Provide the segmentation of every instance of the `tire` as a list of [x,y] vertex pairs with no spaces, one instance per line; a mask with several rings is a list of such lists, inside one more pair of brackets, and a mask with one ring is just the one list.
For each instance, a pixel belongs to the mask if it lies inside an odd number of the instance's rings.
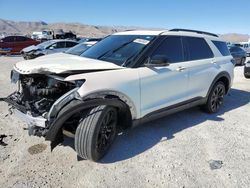
[[250,78],[250,76],[245,73],[244,74],[245,79],[246,78]]
[[219,81],[213,87],[209,94],[206,104],[204,106],[205,111],[209,113],[214,113],[218,112],[218,111],[223,103],[226,90],[225,89],[225,84],[223,82]]
[[241,57],[240,65],[244,65],[246,58],[244,56],[242,59]]
[[93,108],[79,124],[76,131],[75,136],[75,149],[79,156],[83,158],[88,160],[97,161],[103,157],[107,152],[114,140],[116,136],[117,132],[117,124],[118,120],[117,111],[114,107],[104,105]]

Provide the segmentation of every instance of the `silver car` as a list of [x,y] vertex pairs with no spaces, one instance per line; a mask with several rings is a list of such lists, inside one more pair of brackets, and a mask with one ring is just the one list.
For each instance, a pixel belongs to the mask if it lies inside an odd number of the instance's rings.
[[61,52],[63,52],[74,46],[78,44],[78,42],[72,40],[56,39],[57,40],[52,40],[46,41],[37,45],[33,45],[23,49],[21,52],[21,53],[25,60],[26,59],[33,59],[37,57],[45,55],[50,54]]

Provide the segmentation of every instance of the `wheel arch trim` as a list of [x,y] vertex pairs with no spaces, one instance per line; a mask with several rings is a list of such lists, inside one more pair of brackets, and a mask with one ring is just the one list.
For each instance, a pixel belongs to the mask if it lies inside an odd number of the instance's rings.
[[[65,121],[73,115],[78,112],[84,110],[95,107],[95,106],[104,105],[108,105],[116,107],[119,109],[121,114],[126,115],[124,119],[128,120],[123,122],[129,125],[127,126],[132,125],[132,120],[131,115],[129,112],[129,107],[124,102],[117,98],[104,99],[102,98],[98,98],[94,99],[90,99],[86,101],[78,100],[76,100],[76,104],[72,107],[70,107],[66,110],[58,117],[53,121],[49,127],[45,137],[46,140],[50,140],[51,142],[51,150],[63,141],[62,136],[62,128]],[[67,108],[67,104],[66,106],[63,108]]]
[[225,71],[222,72],[220,72],[214,79],[211,85],[210,86],[206,96],[207,99],[208,97],[208,96],[212,89],[216,82],[217,83],[220,79],[225,78],[226,78],[228,82],[226,86],[226,92],[227,94],[230,89],[231,85],[231,78],[229,73]]

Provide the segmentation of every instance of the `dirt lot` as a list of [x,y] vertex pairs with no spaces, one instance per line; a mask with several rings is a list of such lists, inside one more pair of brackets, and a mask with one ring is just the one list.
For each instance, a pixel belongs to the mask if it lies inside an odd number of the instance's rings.
[[[202,112],[197,108],[190,109],[151,123],[127,131],[119,136],[107,156],[99,163],[92,162],[78,159],[73,149],[73,143],[72,139],[67,139],[51,153],[49,142],[45,142],[43,138],[33,137],[28,136],[25,124],[13,116],[8,115],[8,106],[4,103],[0,103],[0,135],[6,135],[0,146],[0,187],[125,187],[249,187],[250,182],[250,81],[243,77],[243,67],[235,67],[235,82],[229,94],[225,99],[225,104],[219,113],[211,115]],[[22,59],[18,57],[0,57],[0,97],[5,96],[14,90],[15,86],[10,84],[9,73],[13,64]]]

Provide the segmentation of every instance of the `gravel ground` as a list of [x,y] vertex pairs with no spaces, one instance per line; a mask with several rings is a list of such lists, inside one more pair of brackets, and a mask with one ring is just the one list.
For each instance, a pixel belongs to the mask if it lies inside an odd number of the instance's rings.
[[[51,153],[49,143],[42,138],[28,136],[25,124],[13,116],[8,114],[8,106],[4,103],[0,103],[0,135],[6,135],[0,146],[0,187],[125,187],[223,187],[249,187],[250,183],[250,105],[250,80],[245,79],[243,75],[243,67],[236,67],[234,84],[229,94],[225,99],[225,104],[219,113],[211,115],[202,112],[197,108],[187,110],[127,131],[118,137],[116,141],[104,159],[98,163],[78,159],[73,149],[73,140],[67,139]],[[15,90],[15,86],[11,85],[9,79],[9,73],[14,63],[21,60],[21,57],[0,57],[1,72],[0,77],[0,98]]]

